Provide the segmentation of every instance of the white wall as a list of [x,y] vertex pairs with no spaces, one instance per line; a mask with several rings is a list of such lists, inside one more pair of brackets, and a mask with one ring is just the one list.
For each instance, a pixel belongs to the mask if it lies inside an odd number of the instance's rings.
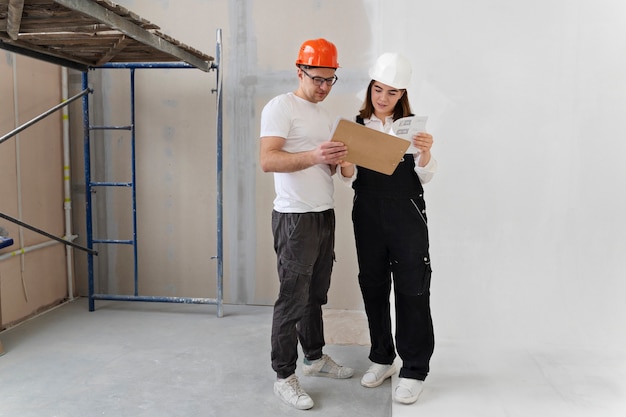
[[[339,50],[339,82],[325,104],[337,115],[353,116],[361,103],[355,96],[367,85],[367,68],[378,54],[391,49],[408,55],[414,64],[414,78],[409,90],[414,112],[430,116],[428,127],[436,139],[433,151],[440,164],[440,172],[426,188],[434,274],[432,289],[433,313],[438,337],[560,344],[624,345],[626,275],[625,246],[626,179],[623,111],[626,106],[626,24],[626,4],[619,0],[531,0],[523,2],[486,0],[337,0],[192,1],[179,2],[117,1],[161,27],[164,33],[211,54],[215,28],[224,29],[225,57],[225,213],[227,302],[271,304],[277,287],[269,221],[273,193],[271,176],[257,169],[259,111],[270,97],[295,88],[295,55],[302,40],[322,36],[336,43]],[[336,308],[360,308],[350,217],[351,190],[337,187],[338,257],[329,306]],[[211,228],[211,219],[196,219],[199,228]],[[201,110],[192,110],[190,116],[207,117]]]
[[398,49],[411,54],[417,72],[411,93],[417,112],[433,115],[431,126],[437,142],[434,151],[441,163],[441,172],[428,188],[434,270],[433,299],[435,319],[441,334],[453,337],[495,338],[512,341],[579,342],[605,344],[623,343],[626,311],[620,295],[625,290],[624,225],[626,169],[620,159],[626,150],[622,112],[626,101],[624,45],[626,5],[617,1],[554,1],[514,2],[474,1],[421,1],[403,11],[402,2],[392,2],[380,19],[390,30],[383,44],[405,37]]

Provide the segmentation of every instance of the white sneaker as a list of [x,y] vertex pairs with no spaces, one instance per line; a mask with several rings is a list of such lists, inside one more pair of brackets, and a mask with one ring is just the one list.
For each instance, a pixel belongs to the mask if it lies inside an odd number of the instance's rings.
[[297,409],[304,410],[312,408],[314,403],[310,396],[302,389],[295,374],[294,374],[284,379],[278,379],[274,384],[274,392],[281,400]]
[[423,381],[414,379],[404,378],[399,378],[399,382],[394,391],[394,399],[398,402],[405,404],[411,404],[416,402],[423,389]]
[[316,376],[329,377],[339,379],[344,379],[352,377],[355,369],[339,365],[335,362],[327,354],[323,354],[321,358],[312,362],[305,361],[303,367],[303,374],[306,376]]
[[366,372],[363,376],[361,380],[361,385],[367,387],[371,388],[376,387],[382,384],[386,379],[391,377],[396,371],[395,364],[388,365],[373,363]]

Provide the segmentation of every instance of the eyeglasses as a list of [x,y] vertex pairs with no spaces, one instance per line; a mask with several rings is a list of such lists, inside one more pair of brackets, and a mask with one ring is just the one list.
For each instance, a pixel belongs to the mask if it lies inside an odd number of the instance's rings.
[[331,86],[335,84],[338,79],[338,78],[335,74],[333,77],[327,78],[322,77],[318,76],[312,76],[305,71],[304,69],[300,68],[304,74],[310,78],[315,86],[320,86],[325,82],[327,85]]

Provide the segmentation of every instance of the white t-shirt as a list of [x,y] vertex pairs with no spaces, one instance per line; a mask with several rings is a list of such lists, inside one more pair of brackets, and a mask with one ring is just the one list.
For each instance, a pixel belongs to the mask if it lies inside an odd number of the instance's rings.
[[[292,153],[313,150],[321,143],[329,140],[333,122],[330,116],[324,108],[319,105],[300,98],[292,92],[280,95],[269,101],[263,109],[261,117],[260,137],[273,136],[285,138],[286,140],[283,150]],[[274,201],[274,210],[285,213],[320,212],[334,207],[333,191],[334,187],[329,165],[325,164],[318,164],[300,171],[285,173],[274,173],[274,178],[276,197]]]

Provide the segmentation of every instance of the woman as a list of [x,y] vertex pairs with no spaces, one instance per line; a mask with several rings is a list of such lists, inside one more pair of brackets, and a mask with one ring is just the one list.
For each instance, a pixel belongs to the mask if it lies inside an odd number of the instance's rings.
[[[420,151],[415,154],[406,154],[392,175],[383,174],[361,167],[342,164],[341,175],[355,191],[352,215],[359,268],[359,283],[368,320],[371,343],[369,358],[373,363],[360,381],[364,387],[377,387],[396,372],[394,361],[396,354],[391,326],[390,297],[392,277],[394,284],[397,351],[403,363],[399,375],[399,382],[394,391],[394,400],[407,404],[415,402],[422,390],[422,385],[429,371],[429,362],[434,349],[434,335],[429,303],[431,274],[427,222],[422,184],[428,182],[436,171],[437,161],[431,156],[432,136],[427,133],[420,133],[412,138],[413,145]],[[412,115],[406,89],[410,83],[411,67],[408,59],[396,53],[385,53],[379,57],[370,71],[371,81],[367,90],[367,95],[356,121],[370,128],[391,134],[394,120]]]

